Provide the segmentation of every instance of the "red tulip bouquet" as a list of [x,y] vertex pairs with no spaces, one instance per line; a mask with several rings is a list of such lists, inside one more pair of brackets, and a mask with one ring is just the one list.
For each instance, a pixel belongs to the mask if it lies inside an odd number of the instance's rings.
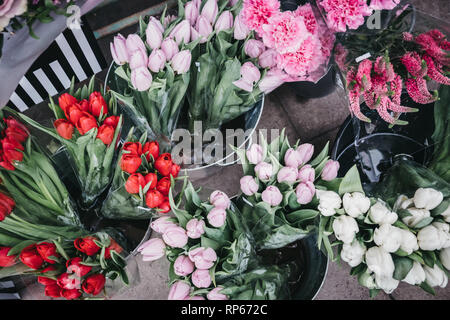
[[117,101],[109,92],[104,96],[99,92],[94,90],[94,76],[88,86],[81,87],[74,93],[73,81],[69,92],[59,96],[59,106],[51,99],[49,106],[55,114],[56,119],[54,123],[55,129],[46,128],[23,114],[17,114],[26,122],[56,139],[64,146],[79,182],[82,192],[82,204],[86,207],[91,206],[99,195],[105,190],[111,181],[113,172],[112,168],[122,126],[122,116],[117,116]]
[[179,175],[180,166],[173,162],[170,153],[160,153],[160,148],[157,141],[147,141],[147,135],[145,132],[139,140],[132,138],[133,134],[133,129],[132,129],[122,147],[117,163],[111,188],[102,208],[102,213],[105,217],[112,218],[141,219],[148,219],[155,215],[164,214],[168,213],[171,209],[168,196],[172,184],[171,177],[175,178]]
[[40,148],[24,125],[11,116],[6,118],[0,113],[1,144],[0,155],[0,177],[2,185],[13,198],[18,207],[31,221],[54,225],[62,225],[81,226],[80,220],[75,211],[73,202],[65,186],[60,179],[51,161]]

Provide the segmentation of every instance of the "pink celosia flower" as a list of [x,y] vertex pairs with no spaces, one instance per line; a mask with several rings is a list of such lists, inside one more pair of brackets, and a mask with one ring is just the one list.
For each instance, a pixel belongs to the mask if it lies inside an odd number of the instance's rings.
[[375,10],[391,10],[395,8],[400,2],[400,0],[371,0],[370,3],[370,7]]
[[287,74],[291,76],[302,76],[308,73],[313,67],[317,68],[317,63],[314,62],[317,57],[316,53],[320,46],[320,42],[316,37],[310,36],[306,40],[302,42],[300,47],[296,51],[292,52],[288,52],[277,56],[277,64],[279,69],[284,69]]
[[263,42],[267,47],[276,49],[281,54],[294,51],[299,47],[302,42],[308,35],[302,16],[296,16],[293,12],[285,11],[272,16],[268,20],[268,24],[262,26],[263,31],[262,34]]
[[403,40],[409,42],[413,41],[414,40],[414,36],[411,33],[407,32],[403,32],[402,37],[403,35]]
[[422,50],[423,50],[436,61],[444,65],[450,66],[450,59],[445,51],[442,50],[438,43],[434,40],[432,36],[426,33],[422,33],[424,34],[421,34],[415,38],[415,42],[420,45]]
[[401,60],[402,64],[406,67],[407,71],[414,77],[423,78],[427,73],[427,67],[426,63],[425,63],[417,52],[408,52],[402,56]]
[[441,49],[446,50],[450,50],[450,42],[446,40],[446,36],[440,31],[436,29],[434,29],[427,32],[427,34],[433,38],[433,39]]
[[358,70],[356,76],[356,80],[364,90],[369,90],[372,86],[371,77],[372,63],[369,59],[365,59],[359,63]]
[[434,102],[437,98],[429,93],[428,89],[426,87],[426,81],[423,79],[416,79],[410,78],[405,81],[405,85],[408,93],[411,98],[417,103],[422,104],[428,104]]
[[263,32],[262,26],[267,24],[269,18],[278,13],[279,11],[280,4],[278,0],[244,0],[242,12],[243,14],[244,22],[250,29],[254,30],[259,33]]
[[446,85],[450,85],[450,78],[447,77],[442,74],[441,65],[438,64],[436,65],[431,57],[426,54],[423,57],[426,63],[428,68],[428,72],[427,75],[433,80],[439,83]]
[[356,29],[361,26],[364,22],[364,17],[371,15],[373,11],[367,4],[367,0],[324,0],[319,3],[323,7],[327,13],[327,23],[329,27],[338,32],[345,32],[347,26],[351,29]]

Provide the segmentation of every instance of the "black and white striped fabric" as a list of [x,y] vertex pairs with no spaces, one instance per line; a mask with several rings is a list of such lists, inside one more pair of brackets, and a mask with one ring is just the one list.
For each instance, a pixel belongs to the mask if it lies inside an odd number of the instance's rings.
[[25,75],[20,81],[18,86],[15,91],[11,96],[8,105],[22,112],[33,106],[42,102],[50,96],[53,96],[70,87],[72,77],[75,76],[75,81],[80,82],[101,71],[107,66],[106,61],[86,20],[82,18],[82,29],[67,29],[55,39],[55,40],[48,48],[34,63]]
[[16,300],[21,299],[21,298],[15,285],[11,278],[5,278],[0,280],[0,300]]

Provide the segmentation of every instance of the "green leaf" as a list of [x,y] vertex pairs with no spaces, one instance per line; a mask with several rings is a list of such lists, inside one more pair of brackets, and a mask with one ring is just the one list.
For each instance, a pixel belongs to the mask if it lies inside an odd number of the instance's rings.
[[418,286],[424,290],[424,291],[433,295],[434,296],[436,295],[435,290],[425,281]]
[[422,251],[423,261],[424,259],[425,264],[431,268],[433,268],[437,259],[437,258],[434,252],[430,251]]
[[393,259],[395,267],[393,278],[400,281],[404,279],[408,274],[412,268],[413,266],[413,260],[410,259],[406,257],[400,257],[393,255]]
[[326,159],[328,158],[329,148],[329,142],[327,142],[326,146],[323,148],[319,155],[310,162],[310,164],[312,167],[316,167],[317,166],[321,163]]
[[433,217],[428,217],[423,219],[418,223],[418,224],[413,227],[416,229],[421,229],[432,223],[434,219]]
[[356,165],[354,165],[346,174],[343,179],[339,188],[339,195],[343,196],[346,193],[360,192],[364,194],[364,191],[362,187],[359,173]]
[[302,209],[304,210],[299,210],[289,213],[286,215],[287,219],[293,223],[301,223],[307,220],[313,219],[314,218],[318,216],[319,212],[320,211],[309,209]]

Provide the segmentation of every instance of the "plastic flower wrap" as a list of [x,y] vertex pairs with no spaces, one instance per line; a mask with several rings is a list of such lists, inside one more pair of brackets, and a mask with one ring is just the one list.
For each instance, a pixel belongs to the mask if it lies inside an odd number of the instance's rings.
[[316,230],[316,223],[319,216],[320,205],[318,198],[320,194],[330,188],[335,188],[334,182],[339,168],[339,163],[328,158],[328,144],[318,156],[313,159],[314,146],[310,144],[297,144],[291,148],[288,140],[283,131],[280,136],[268,145],[263,136],[260,140],[261,144],[253,144],[247,151],[243,150],[237,151],[241,161],[244,175],[239,182],[245,204],[241,210],[255,239],[258,249],[272,249],[281,248],[295,241],[302,239]]
[[170,153],[160,153],[159,145],[157,141],[147,141],[147,135],[145,132],[139,140],[132,138],[133,134],[133,128],[124,143],[118,158],[113,180],[109,193],[102,206],[102,215],[109,218],[144,219],[148,219],[158,215],[168,213],[171,209],[168,196],[172,183],[171,177],[177,178],[180,168],[180,166],[173,162]]
[[[342,181],[338,193],[332,195],[337,199],[342,200],[332,215],[325,214],[325,211],[321,211],[321,226],[323,226],[323,239],[332,234],[336,239],[328,248],[331,255],[331,246],[337,246],[339,258],[346,262],[352,267],[351,274],[357,276],[360,284],[370,289],[372,297],[381,289],[390,295],[398,286],[400,281],[419,286],[427,292],[434,294],[434,287],[446,287],[448,279],[449,264],[448,255],[450,244],[449,222],[450,210],[450,185],[428,169],[407,160],[398,160],[386,174],[385,178],[377,187],[371,199],[365,195],[361,185],[356,167],[349,171]],[[330,196],[323,195],[319,200],[325,204]]]
[[23,114],[17,114],[26,122],[56,139],[64,146],[81,188],[82,204],[85,208],[93,205],[97,198],[107,187],[111,181],[113,172],[112,164],[115,158],[122,125],[122,116],[117,116],[117,100],[108,92],[105,97],[99,92],[94,90],[94,77],[87,86],[80,88],[74,93],[73,83],[69,92],[59,96],[58,106],[51,98],[49,106],[55,114],[54,129],[46,128]]

